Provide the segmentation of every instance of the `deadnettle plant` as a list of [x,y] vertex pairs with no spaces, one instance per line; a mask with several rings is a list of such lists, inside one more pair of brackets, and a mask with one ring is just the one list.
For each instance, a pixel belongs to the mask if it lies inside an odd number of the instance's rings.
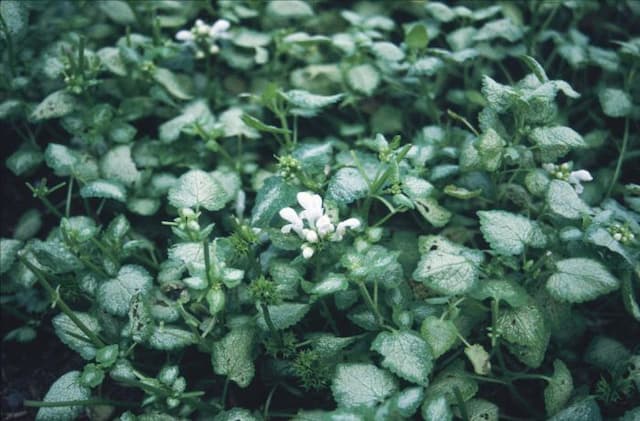
[[181,30],[176,33],[175,38],[190,48],[195,50],[197,59],[205,57],[205,51],[212,55],[217,54],[220,50],[218,43],[219,40],[229,38],[230,35],[228,31],[230,27],[230,22],[224,19],[219,19],[210,25],[198,18],[190,30]]

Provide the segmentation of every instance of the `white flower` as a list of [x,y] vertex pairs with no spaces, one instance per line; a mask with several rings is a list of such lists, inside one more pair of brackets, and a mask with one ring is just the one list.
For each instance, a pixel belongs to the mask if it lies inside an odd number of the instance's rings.
[[326,215],[321,215],[317,220],[315,224],[316,229],[321,238],[323,238],[334,231],[334,226],[331,222],[330,218]]
[[304,209],[300,214],[300,218],[307,219],[312,226],[315,225],[316,221],[324,214],[324,210],[322,206],[322,199],[319,195],[308,192],[299,192],[296,197],[299,203]]
[[307,242],[314,243],[318,242],[319,239],[318,234],[316,231],[308,229],[303,229],[304,238]]
[[176,34],[175,38],[179,41],[186,42],[193,41],[195,38],[194,34],[190,31],[186,30],[181,30]]
[[581,183],[584,182],[588,182],[593,180],[593,178],[589,172],[585,170],[579,170],[577,171],[573,171],[569,174],[568,178],[568,182],[574,185],[575,190],[578,194],[582,193],[584,189]]
[[357,218],[349,218],[337,224],[335,233],[332,241],[341,241],[347,229],[356,229],[360,227],[361,223]]
[[208,33],[209,37],[213,39],[229,37],[227,31],[230,26],[230,22],[224,19],[219,19],[210,27]]
[[289,224],[284,225],[281,229],[281,233],[288,234],[292,230],[297,233],[300,237],[304,238],[303,229],[304,224],[302,220],[295,211],[295,210],[289,207],[287,207],[280,210],[279,214],[281,218],[289,222]]
[[302,252],[302,254],[305,259],[310,259],[313,255],[315,253],[315,249],[307,244],[303,244],[302,248],[301,246]]

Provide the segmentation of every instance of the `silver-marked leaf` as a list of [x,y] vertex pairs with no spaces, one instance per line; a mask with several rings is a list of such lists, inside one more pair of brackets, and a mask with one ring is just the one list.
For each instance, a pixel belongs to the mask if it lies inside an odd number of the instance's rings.
[[187,100],[193,98],[191,91],[191,87],[187,84],[188,79],[183,76],[179,76],[167,69],[157,67],[153,73],[153,79],[163,87],[173,96],[178,99]]
[[400,377],[414,383],[426,386],[428,383],[428,377],[433,367],[433,354],[428,343],[418,335],[410,331],[400,331],[392,333],[384,332],[380,332],[372,344],[371,349],[381,354],[384,358],[382,362],[382,366],[388,369]]
[[567,182],[560,180],[553,180],[549,185],[546,196],[547,203],[553,212],[567,219],[578,219],[585,213],[589,211],[589,208],[583,200],[578,195],[572,186]]
[[539,248],[545,246],[547,241],[546,237],[537,223],[523,216],[504,211],[493,210],[491,211],[478,211],[477,213],[480,219],[480,228],[484,238],[496,253],[507,256],[521,254],[527,246]]
[[410,387],[398,392],[390,401],[391,410],[403,417],[408,418],[412,417],[424,399],[425,392],[423,387]]
[[36,107],[31,114],[29,120],[33,122],[38,122],[43,120],[62,117],[72,112],[76,106],[76,98],[64,90],[60,90],[54,92],[49,95],[39,104]]
[[515,42],[522,38],[523,34],[524,34],[521,26],[516,24],[511,20],[507,18],[496,20],[487,23],[481,28],[478,31],[473,38],[476,41],[489,41],[497,38],[501,38],[511,42]]
[[[49,389],[43,400],[45,402],[52,402],[80,401],[89,399],[91,394],[91,390],[81,384],[80,380],[81,374],[79,371],[70,371],[57,379]],[[80,406],[64,406],[60,407],[44,407],[39,409],[36,417],[36,421],[66,421],[76,419],[82,412],[83,408]]]
[[97,298],[103,308],[108,312],[114,315],[123,316],[127,314],[132,297],[137,294],[147,295],[152,288],[152,277],[143,267],[136,265],[125,265],[119,271],[116,277],[105,282],[100,285],[97,292]]
[[352,89],[367,96],[371,96],[380,83],[381,79],[380,75],[377,69],[370,64],[360,64],[362,65],[355,66],[349,69],[346,76],[347,82]]
[[23,145],[6,159],[5,163],[8,169],[17,176],[21,176],[33,170],[42,162],[44,157],[39,148]]
[[535,304],[525,306],[516,308],[502,310],[496,324],[497,329],[507,342],[508,348],[519,360],[530,367],[535,368],[541,364],[550,338],[550,330],[546,325],[542,311]]
[[587,398],[574,403],[554,416],[548,419],[548,421],[574,421],[578,420],[583,421],[602,421],[602,416],[599,407],[594,398]]
[[511,307],[519,307],[527,304],[531,298],[523,287],[514,281],[510,280],[484,280],[479,285],[471,294],[472,297],[481,300],[488,298],[498,299],[498,300],[507,302]]
[[303,18],[313,16],[314,12],[308,3],[302,0],[271,0],[268,4],[265,11],[266,15],[272,18],[280,20]]
[[222,209],[229,199],[223,187],[209,174],[201,170],[190,170],[181,176],[169,191],[168,195],[168,199],[171,205],[177,208],[203,208],[212,211]]
[[619,117],[624,117],[629,115],[633,106],[629,94],[619,89],[609,88],[602,90],[599,94],[599,100],[603,111],[605,115],[616,118]]
[[197,342],[197,338],[193,332],[179,328],[165,325],[155,327],[155,328],[147,340],[150,347],[156,349],[166,351],[181,349]]
[[109,180],[96,180],[88,183],[80,189],[80,195],[84,198],[98,198],[111,199],[122,202],[126,202],[127,194],[125,187],[120,182]]
[[121,145],[113,148],[104,155],[100,161],[100,170],[103,178],[119,182],[126,186],[130,186],[138,182],[141,176],[141,172],[137,168],[132,158],[130,145]]
[[[290,185],[282,177],[270,177],[265,181],[263,186],[259,189],[252,212],[251,224],[254,226],[263,228],[266,227],[282,208],[289,206],[295,202],[296,198],[296,189]],[[281,220],[280,226],[284,225],[287,221]]]
[[438,317],[434,316],[427,316],[422,322],[420,330],[421,336],[425,339],[432,349],[434,358],[438,358],[449,350],[455,344],[458,339],[458,332],[454,323],[450,320],[442,320]]
[[[66,314],[60,313],[51,320],[56,334],[60,340],[70,348],[78,353],[86,360],[92,360],[96,354],[96,349],[91,341]],[[96,318],[86,313],[74,312],[75,316],[88,328],[96,334],[100,332],[100,326]]]
[[341,168],[330,180],[327,190],[327,199],[335,201],[340,204],[348,204],[358,199],[365,197],[369,191],[369,187],[366,181],[357,169],[352,167]]
[[428,287],[439,293],[447,295],[455,295],[462,294],[472,289],[476,284],[479,274],[479,266],[483,260],[482,252],[453,243],[442,237],[432,237],[426,242],[431,244],[427,247],[427,252],[423,254],[413,275],[416,280],[422,282]]
[[549,277],[546,284],[546,288],[554,298],[563,301],[578,303],[592,300],[602,295],[609,293],[618,289],[620,285],[619,280],[614,277],[602,264],[592,259],[586,258],[570,258],[556,262],[557,272]]
[[334,398],[339,407],[372,407],[382,402],[397,391],[397,383],[394,377],[386,371],[379,368],[372,364],[358,363],[345,363],[337,366],[335,375],[331,387]]
[[[295,303],[281,303],[283,304],[268,305],[268,311],[274,326],[278,330],[283,330],[298,323],[307,314],[310,309],[309,304]],[[269,328],[265,320],[261,307],[259,307],[258,320],[258,326],[264,330],[268,330]]]
[[251,382],[255,374],[255,369],[252,357],[253,347],[254,342],[253,337],[255,332],[251,329],[245,328],[232,329],[225,337],[213,344],[211,360],[215,373],[226,376],[243,388],[247,387]]
[[544,395],[545,407],[548,415],[554,415],[562,409],[569,399],[573,390],[573,380],[570,372],[566,365],[560,360],[556,359],[553,364],[554,366],[554,371],[551,377],[551,382],[544,388]]
[[446,399],[444,395],[441,395],[436,397],[426,399],[423,404],[421,411],[421,414],[424,421],[451,421],[453,418],[453,414]]
[[499,421],[499,410],[498,406],[491,402],[483,399],[473,399],[465,403],[465,404],[469,418],[469,421]]
[[0,238],[0,274],[6,273],[11,267],[15,261],[18,253],[22,246],[22,241],[6,238]]
[[0,39],[4,40],[6,36],[4,30],[8,31],[9,36],[14,43],[22,38],[28,26],[29,11],[27,5],[23,1],[15,0],[5,0],[0,3],[0,16],[6,28],[0,31]]
[[538,146],[541,159],[546,162],[552,162],[562,157],[574,148],[583,148],[587,146],[582,136],[569,127],[558,126],[552,127],[538,127],[532,130],[529,136],[532,142]]
[[307,117],[314,117],[322,109],[339,101],[343,96],[343,94],[339,94],[327,96],[313,94],[304,90],[290,90],[282,94],[286,101],[294,107],[291,109],[292,114]]

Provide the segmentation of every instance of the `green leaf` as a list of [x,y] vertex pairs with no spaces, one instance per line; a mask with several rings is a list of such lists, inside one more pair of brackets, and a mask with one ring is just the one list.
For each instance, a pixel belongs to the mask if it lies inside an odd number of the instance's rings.
[[427,399],[425,400],[421,410],[421,414],[424,421],[450,421],[454,418],[449,405],[444,395],[441,395],[436,397]]
[[443,237],[427,237],[427,252],[423,254],[413,275],[414,279],[423,283],[428,287],[439,293],[447,295],[457,295],[465,293],[475,287],[479,274],[479,266],[483,260],[482,252],[453,243]]
[[105,47],[97,51],[97,54],[101,62],[107,70],[114,74],[118,76],[127,76],[127,68],[121,56],[118,48],[112,47]]
[[251,382],[255,374],[255,368],[253,363],[252,354],[254,342],[253,338],[255,333],[252,329],[242,328],[232,329],[223,339],[213,343],[212,356],[212,363],[215,373],[226,376],[243,388],[247,387]]
[[18,240],[6,238],[0,238],[0,274],[6,273],[11,267],[15,261],[17,256],[18,251],[22,248],[22,242]]
[[[31,209],[23,213],[17,223],[14,232],[14,239],[25,241],[34,237],[38,233],[42,226],[42,213],[37,209]],[[1,263],[0,267],[2,267]]]
[[455,389],[459,390],[463,400],[466,401],[472,398],[478,392],[478,383],[473,379],[468,377],[468,375],[464,370],[464,365],[461,360],[458,360],[439,373],[431,384],[427,390],[427,399],[431,399],[435,397],[443,396],[450,402],[456,402]]
[[181,349],[193,344],[197,343],[197,338],[193,332],[167,325],[156,326],[147,341],[151,348],[159,350],[168,351]]
[[553,180],[549,185],[546,196],[547,203],[553,212],[567,219],[579,219],[581,216],[589,211],[589,207],[585,203],[578,195],[570,184],[561,180]]
[[153,73],[153,79],[163,87],[173,96],[178,99],[187,100],[194,98],[191,92],[191,87],[187,84],[188,79],[184,76],[179,76],[167,69],[157,67]]
[[29,118],[30,122],[37,122],[48,119],[59,118],[71,113],[76,107],[76,99],[70,94],[63,90],[59,90],[49,95],[40,103],[36,107],[31,114]]
[[256,139],[260,137],[260,135],[256,129],[246,124],[243,120],[243,112],[241,108],[233,107],[223,112],[219,117],[219,121],[224,130],[224,136],[227,137],[243,136],[249,139]]
[[583,421],[602,421],[602,416],[599,408],[594,398],[589,397],[575,403],[548,419],[548,421],[574,421],[578,420]]
[[587,145],[581,135],[576,132],[571,128],[562,126],[555,126],[553,127],[538,127],[533,129],[529,135],[530,140],[538,146],[541,159],[546,162],[552,162],[562,157],[574,148],[585,148]]
[[631,112],[633,106],[629,94],[619,89],[609,88],[600,91],[599,96],[600,104],[605,115],[616,118],[628,116]]
[[584,361],[589,364],[599,368],[603,370],[607,370],[613,372],[622,364],[626,363],[631,355],[630,351],[620,342],[614,339],[604,336],[596,336],[590,343],[588,346],[584,356]]
[[119,346],[116,344],[112,344],[99,349],[96,354],[96,362],[100,363],[103,366],[107,367],[111,367],[116,361],[119,355]]
[[152,287],[152,278],[147,271],[143,267],[136,265],[125,265],[119,271],[117,276],[99,285],[97,293],[97,298],[103,308],[112,315],[123,316],[127,314],[132,297],[137,294],[145,295],[149,293]]
[[488,375],[491,370],[490,357],[486,350],[481,346],[483,345],[475,344],[465,348],[464,352],[467,357],[472,364],[475,373],[481,375]]
[[63,145],[54,143],[50,143],[45,150],[44,156],[47,166],[53,169],[55,174],[62,177],[68,176],[72,174],[73,168],[79,160],[78,154],[73,150]]
[[619,280],[614,277],[602,264],[592,259],[584,258],[570,258],[556,262],[557,271],[548,278],[546,285],[547,289],[553,297],[559,300],[574,303],[579,303],[592,300],[602,295],[609,293],[618,289],[620,285]]
[[[17,0],[3,0],[0,4],[0,16],[13,43],[21,38],[28,27],[29,12],[27,6],[23,1]],[[3,29],[0,33],[0,39],[5,39],[5,28],[1,28]]]
[[483,27],[480,28],[473,38],[476,41],[489,41],[498,38],[504,39],[510,42],[514,42],[519,40],[523,37],[524,33],[521,26],[515,24],[512,20],[505,18],[486,23]]
[[265,12],[267,16],[280,20],[304,18],[313,16],[314,14],[313,10],[308,3],[302,0],[271,0],[267,6]]
[[241,119],[246,125],[259,131],[264,132],[278,134],[290,134],[292,131],[271,125],[267,125],[258,119],[248,114],[242,114]]
[[22,176],[38,167],[43,160],[44,157],[42,152],[37,148],[30,146],[23,145],[6,159],[5,163],[8,169],[16,176]]
[[[45,402],[51,402],[78,401],[90,399],[91,392],[89,388],[81,385],[80,380],[81,373],[78,371],[71,371],[58,378],[50,388],[43,400]],[[75,419],[82,413],[83,408],[79,406],[64,406],[58,407],[40,408],[36,416],[36,421],[66,421]]]
[[519,255],[525,250],[525,246],[540,248],[545,246],[547,242],[547,238],[537,223],[523,216],[504,211],[492,210],[494,211],[478,211],[477,214],[480,219],[480,229],[485,239],[496,253],[504,256]]
[[370,64],[363,64],[352,67],[348,71],[346,77],[348,85],[354,90],[367,96],[371,96],[379,85],[381,80],[380,74],[376,68]]
[[[96,355],[96,349],[91,341],[66,314],[60,313],[51,320],[56,334],[63,343],[73,350],[77,352],[86,360],[92,360]],[[75,316],[88,328],[95,333],[100,333],[100,326],[96,318],[86,313],[74,312]]]
[[544,83],[550,81],[544,69],[535,58],[530,56],[526,55],[521,57],[521,59],[529,68],[536,76],[541,83]]
[[126,186],[131,186],[138,182],[141,177],[141,173],[137,168],[131,156],[131,146],[127,145],[121,145],[113,148],[104,155],[100,161],[100,170],[103,178],[119,182]]
[[390,42],[383,41],[379,42],[374,42],[371,48],[373,53],[378,59],[390,62],[397,62],[403,60],[405,57],[405,53],[398,47]]
[[[282,208],[289,206],[296,201],[296,189],[290,185],[281,177],[270,177],[264,183],[258,192],[252,212],[251,225],[256,227],[265,228],[271,223],[271,221]],[[286,221],[281,220],[280,226],[284,225]]]
[[115,22],[122,25],[129,25],[135,23],[136,21],[135,15],[133,11],[126,1],[118,0],[104,0],[98,3],[98,6],[102,12]]
[[214,129],[215,123],[215,119],[209,108],[208,104],[205,100],[199,99],[191,102],[183,107],[181,114],[159,126],[159,139],[164,142],[169,143],[173,142],[178,139],[183,129],[187,128],[196,123],[200,125],[205,132]]
[[80,189],[80,195],[84,198],[98,198],[111,199],[122,202],[126,202],[127,194],[125,187],[120,183],[116,181],[106,180],[96,180],[88,183]]
[[546,325],[542,311],[534,303],[526,306],[510,309],[502,309],[496,323],[496,328],[504,340],[508,341],[509,350],[521,361],[528,366],[534,368],[538,367],[542,362],[550,337],[550,333],[549,329]]
[[330,295],[336,292],[341,291],[348,289],[348,282],[345,276],[341,274],[329,273],[323,280],[313,286],[309,293],[321,296]]
[[498,406],[491,402],[483,399],[472,399],[465,403],[466,410],[469,417],[469,421],[499,421],[499,410]]
[[55,274],[72,272],[83,268],[83,264],[71,251],[60,238],[53,237],[46,241],[36,240],[31,243],[31,251],[41,265],[45,266]]
[[472,297],[479,300],[483,300],[487,298],[491,298],[506,302],[513,307],[520,307],[528,303],[530,299],[530,297],[524,288],[512,280],[484,280],[471,294]]
[[282,95],[289,104],[294,107],[290,110],[291,114],[306,117],[314,117],[322,109],[339,101],[345,94],[339,94],[327,96],[313,94],[307,91],[301,90],[292,90],[282,93]]
[[102,383],[104,379],[104,371],[96,365],[92,363],[85,366],[83,371],[81,375],[80,382],[82,385],[90,388],[94,388]]
[[483,95],[487,101],[489,107],[499,113],[506,111],[514,103],[516,98],[519,96],[515,89],[497,82],[488,76],[484,75],[482,81],[482,88],[481,90]]
[[554,415],[562,409],[568,401],[573,391],[573,380],[570,371],[561,360],[556,359],[553,364],[554,366],[554,371],[550,383],[544,388],[544,395],[545,407],[548,415]]
[[190,170],[182,175],[177,181],[175,185],[169,190],[168,197],[169,203],[176,208],[203,208],[212,211],[222,209],[229,199],[226,194],[224,188],[209,174],[201,170]]
[[[310,309],[309,304],[295,303],[281,303],[283,304],[268,305],[269,314],[274,326],[278,330],[284,330],[298,323],[307,314]],[[258,325],[261,329],[265,330],[269,329],[266,322],[261,308],[259,306]]]
[[428,44],[429,40],[427,29],[425,25],[419,23],[412,26],[407,33],[405,37],[405,42],[408,48],[416,50],[425,48]]
[[332,200],[340,204],[348,204],[358,199],[364,198],[369,191],[369,187],[366,181],[357,169],[352,167],[340,168],[331,179],[327,188],[327,199]]
[[423,387],[410,387],[398,392],[391,400],[390,405],[393,411],[406,418],[412,417],[422,402],[423,401],[425,392]]
[[372,407],[382,402],[397,391],[397,383],[394,377],[386,371],[379,368],[372,364],[360,363],[345,363],[338,364],[331,387],[334,398],[339,407],[353,408],[356,407]]
[[448,351],[457,342],[457,329],[454,323],[450,320],[442,320],[438,317],[434,316],[427,316],[422,322],[420,330],[421,335],[427,342],[430,346],[436,359]]
[[501,166],[503,151],[506,143],[494,129],[490,128],[478,138],[478,140],[475,146],[477,150],[483,166],[485,170],[492,172],[496,171]]
[[410,331],[398,331],[393,333],[385,332],[380,332],[372,344],[371,349],[381,354],[384,358],[382,362],[382,366],[388,369],[400,377],[414,383],[426,386],[428,383],[428,377],[433,367],[433,355],[429,346],[421,337]]

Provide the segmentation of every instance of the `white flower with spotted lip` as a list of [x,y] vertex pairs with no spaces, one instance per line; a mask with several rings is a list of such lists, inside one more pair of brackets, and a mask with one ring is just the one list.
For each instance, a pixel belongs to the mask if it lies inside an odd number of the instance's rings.
[[304,224],[302,219],[298,215],[293,208],[287,207],[280,210],[279,214],[281,218],[289,222],[289,224],[284,225],[281,229],[281,233],[287,234],[293,230],[295,232],[302,237],[304,236],[303,232],[303,228]]
[[345,234],[347,229],[356,229],[360,227],[361,223],[357,218],[349,218],[337,224],[335,233],[333,237],[333,241],[341,241]]
[[220,19],[210,25],[198,18],[190,30],[181,30],[176,33],[175,38],[187,45],[195,49],[196,53],[196,57],[201,58],[205,56],[202,48],[208,48],[210,54],[216,54],[220,49],[216,42],[220,39],[225,39],[230,37],[228,30],[230,27],[230,22],[224,19]]

